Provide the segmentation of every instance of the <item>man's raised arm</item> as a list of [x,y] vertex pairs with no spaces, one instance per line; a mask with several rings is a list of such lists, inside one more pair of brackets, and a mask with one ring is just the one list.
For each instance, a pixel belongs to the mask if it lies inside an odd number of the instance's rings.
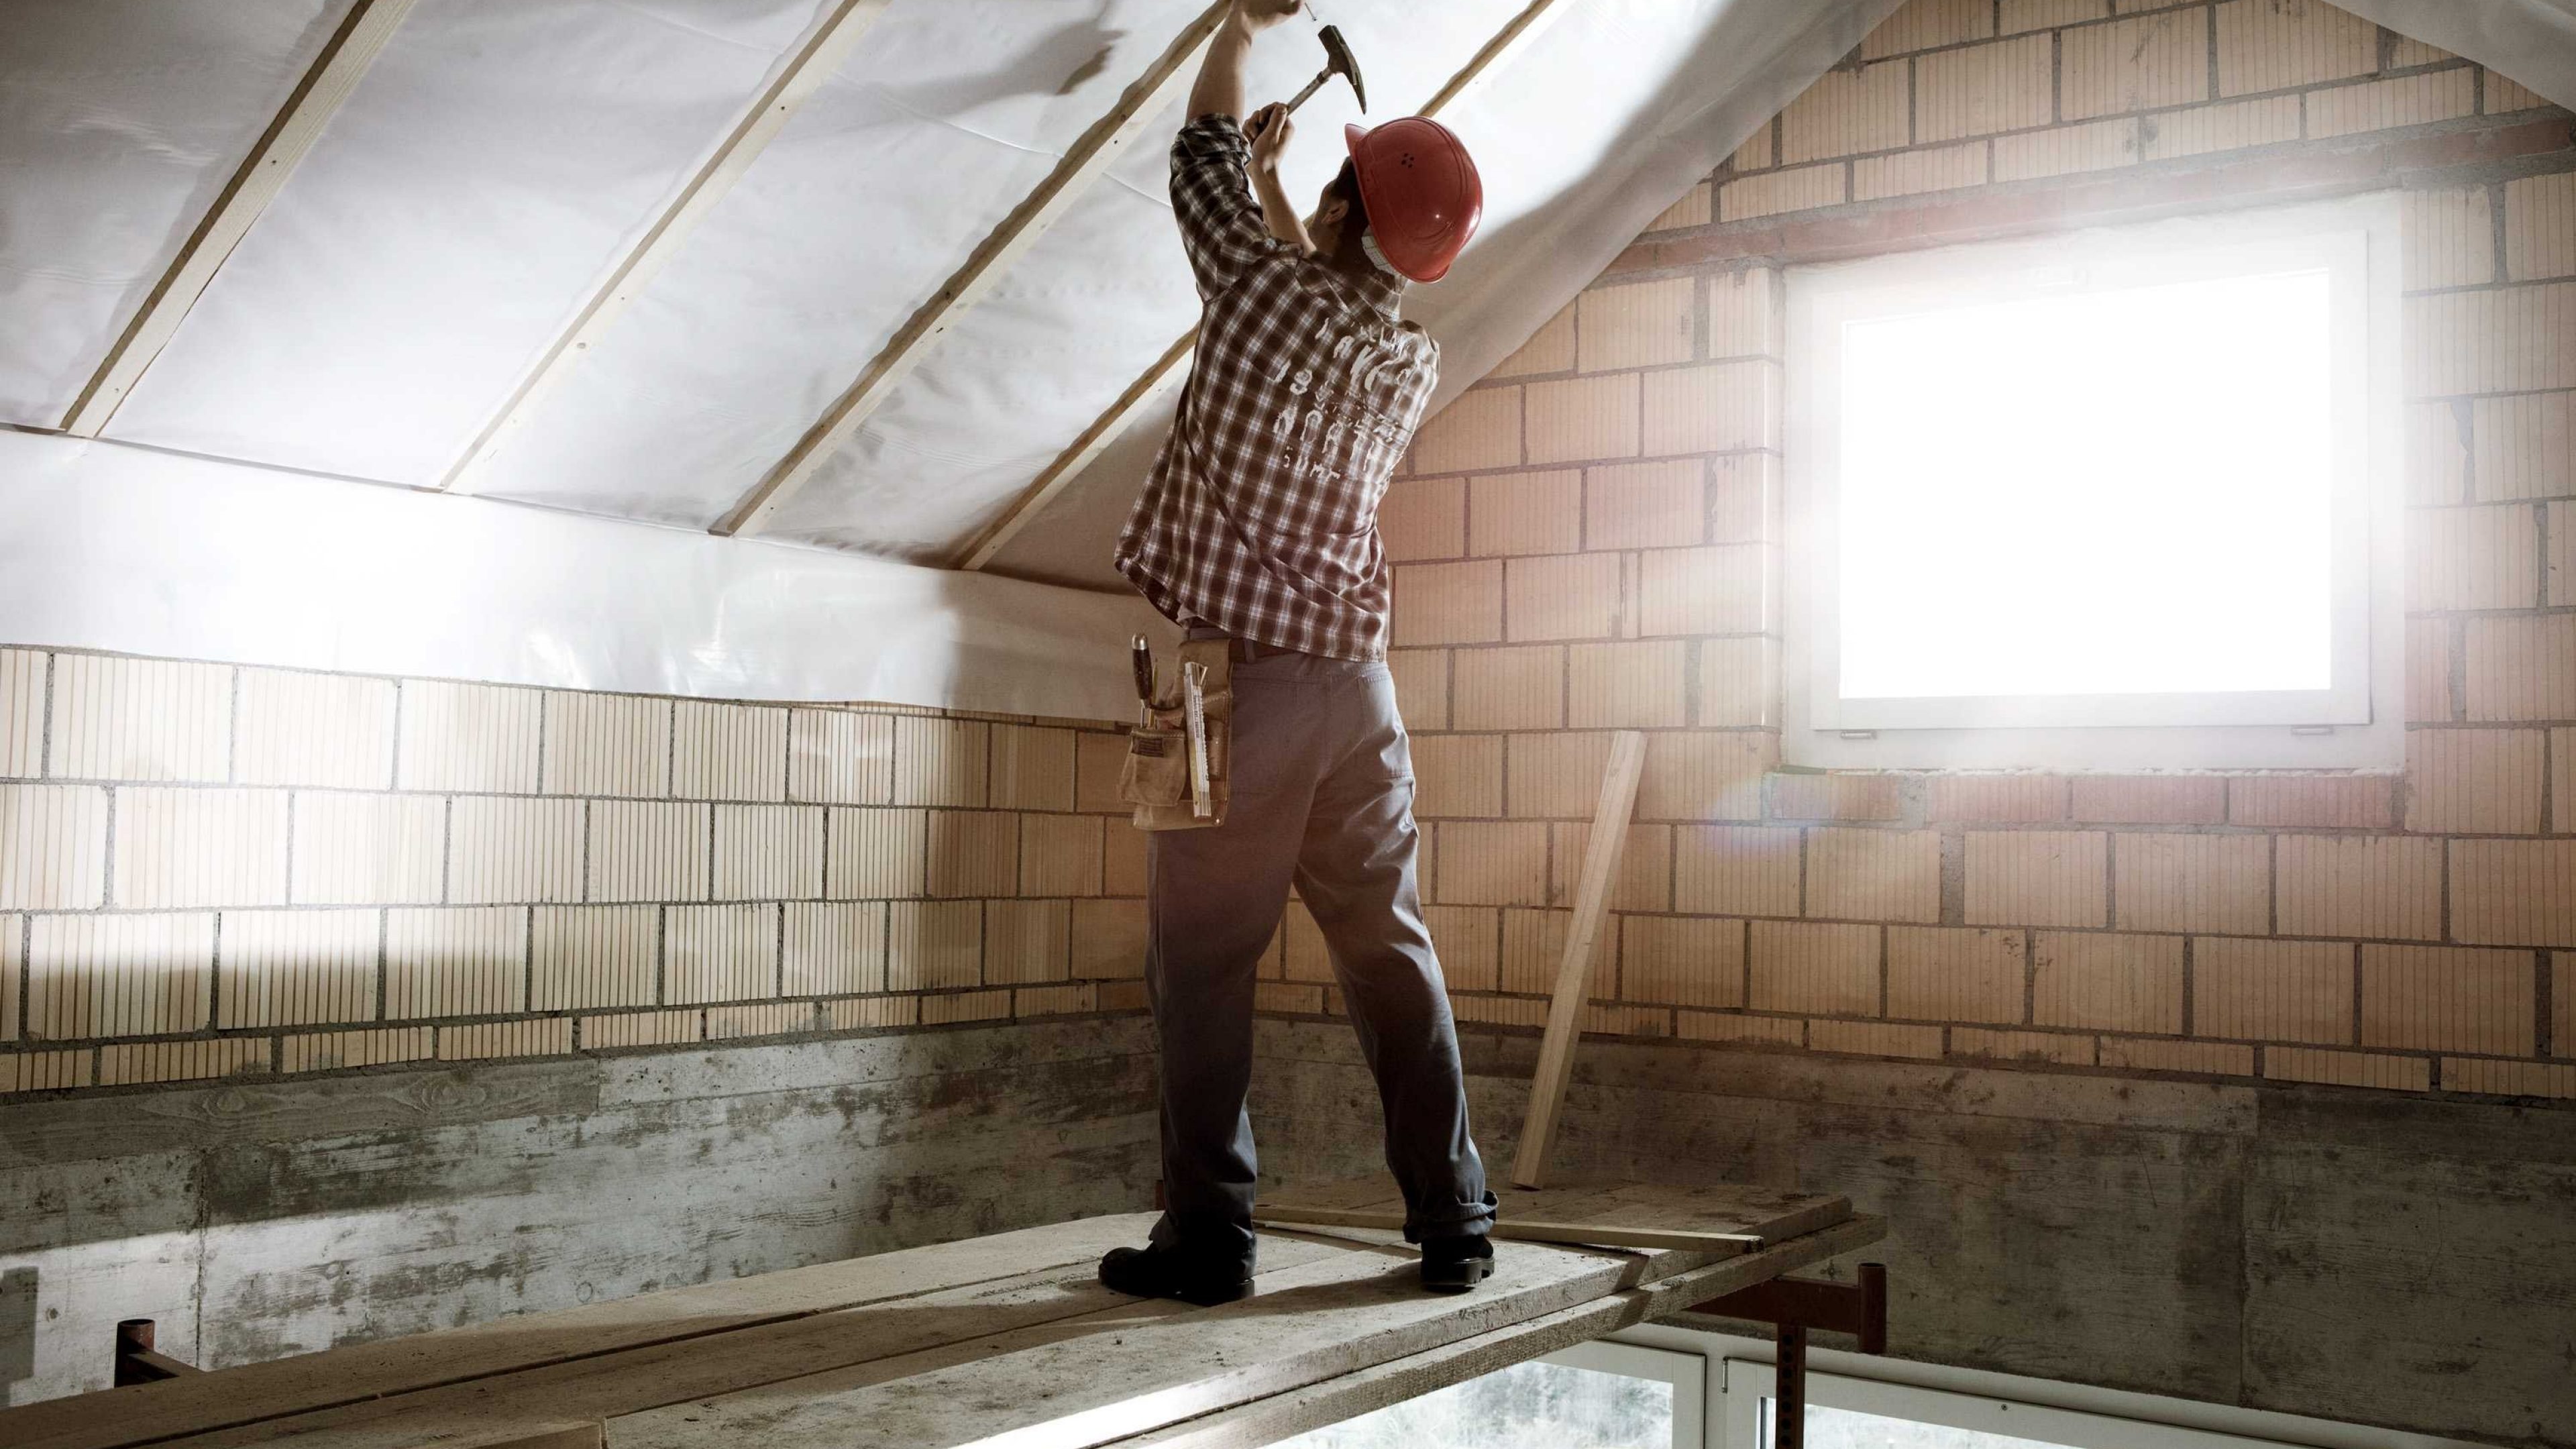
[[1244,64],[1255,34],[1299,12],[1303,0],[1237,0],[1213,37],[1190,97],[1185,121],[1217,113],[1241,121],[1245,115]]

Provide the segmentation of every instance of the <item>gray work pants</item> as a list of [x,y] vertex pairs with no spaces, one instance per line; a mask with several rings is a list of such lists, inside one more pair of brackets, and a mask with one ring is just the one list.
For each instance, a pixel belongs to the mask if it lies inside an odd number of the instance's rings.
[[1152,1240],[1218,1262],[1252,1263],[1256,1156],[1248,1113],[1256,971],[1283,911],[1291,881],[1319,926],[1383,1106],[1386,1159],[1406,1200],[1407,1239],[1485,1232],[1493,1216],[1482,1165],[1471,1139],[1458,1048],[1440,968],[1418,904],[1413,769],[1387,666],[1297,653],[1268,653],[1231,665],[1234,695],[1231,800],[1223,825],[1149,836],[1149,939],[1145,973],[1161,1049],[1161,1130],[1166,1209]]

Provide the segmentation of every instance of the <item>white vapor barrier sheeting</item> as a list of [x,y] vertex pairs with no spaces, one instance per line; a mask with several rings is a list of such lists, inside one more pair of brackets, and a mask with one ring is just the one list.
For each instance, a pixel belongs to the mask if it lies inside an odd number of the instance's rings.
[[[1526,51],[1443,116],[1478,158],[1488,206],[1481,234],[1443,283],[1408,289],[1404,310],[1442,345],[1441,406],[1507,356],[1623,251],[1644,226],[1859,42],[1897,0],[1560,0],[1564,14]],[[1150,409],[993,562],[998,571],[1069,582],[1107,583],[1112,543],[1173,414],[1169,396]],[[1137,363],[1094,387],[1082,424],[1097,416],[1195,316],[1184,310]],[[858,543],[855,523],[833,541]],[[1075,430],[1060,430],[1057,450],[1070,443]]]
[[2424,41],[2491,68],[2562,107],[2576,108],[2576,0],[2337,0],[2345,9],[2405,36]]
[[420,0],[112,422],[108,436],[216,455],[401,483],[435,483],[726,131],[822,7],[813,0]]
[[0,642],[305,668],[733,699],[890,702],[1078,718],[1124,718],[1134,707],[1125,643],[1139,629],[1171,637],[1141,600],[438,494],[360,485],[99,442],[0,432]]
[[75,399],[348,11],[348,0],[264,0],[209,4],[201,0],[0,0],[0,333],[0,421],[59,427]]
[[[1058,158],[1206,5],[1203,0],[898,0],[836,75],[816,92],[679,252],[529,422],[465,486],[476,492],[699,526],[712,524],[794,447],[890,337],[1056,164]],[[969,428],[1012,433],[1009,417],[975,416]],[[1111,245],[1130,245],[1149,232],[1144,224]]]

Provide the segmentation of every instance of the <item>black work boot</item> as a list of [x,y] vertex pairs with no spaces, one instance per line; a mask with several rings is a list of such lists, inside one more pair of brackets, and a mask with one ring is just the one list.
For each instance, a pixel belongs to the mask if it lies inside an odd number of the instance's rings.
[[1099,1263],[1098,1278],[1103,1285],[1131,1297],[1172,1298],[1202,1306],[1212,1306],[1242,1299],[1253,1291],[1250,1271],[1240,1264],[1193,1258],[1177,1250],[1158,1246],[1142,1248],[1121,1247],[1110,1250]]
[[1433,1237],[1423,1240],[1420,1270],[1423,1286],[1430,1291],[1452,1293],[1469,1291],[1493,1272],[1493,1251],[1489,1240],[1483,1233],[1470,1236]]

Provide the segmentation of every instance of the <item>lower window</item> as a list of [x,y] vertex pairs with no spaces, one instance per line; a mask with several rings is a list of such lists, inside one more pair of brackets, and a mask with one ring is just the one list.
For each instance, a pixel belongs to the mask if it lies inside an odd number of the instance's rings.
[[1704,1358],[1625,1344],[1604,1342],[1582,1345],[1462,1383],[1285,1441],[1282,1449],[1700,1449],[1704,1441]]

